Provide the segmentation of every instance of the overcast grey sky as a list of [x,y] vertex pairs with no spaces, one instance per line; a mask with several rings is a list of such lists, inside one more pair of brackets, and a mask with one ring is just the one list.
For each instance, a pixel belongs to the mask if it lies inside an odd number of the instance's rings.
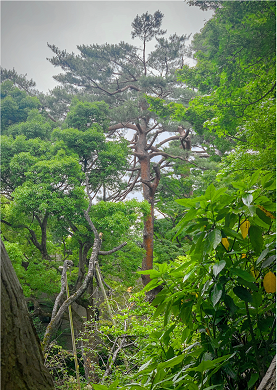
[[197,7],[190,7],[181,0],[179,1],[1,1],[1,66],[8,69],[14,68],[20,74],[27,74],[28,78],[32,78],[37,84],[37,89],[46,92],[57,84],[52,76],[60,72],[59,68],[54,68],[46,58],[52,56],[52,51],[46,46],[48,42],[68,51],[77,53],[77,44],[110,43],[116,43],[124,41],[140,46],[140,40],[131,40],[131,24],[136,15],[148,12],[152,14],[159,9],[164,15],[162,28],[167,29],[167,36],[175,33],[179,35],[199,32],[204,25],[204,21],[210,19],[212,11],[203,12]]

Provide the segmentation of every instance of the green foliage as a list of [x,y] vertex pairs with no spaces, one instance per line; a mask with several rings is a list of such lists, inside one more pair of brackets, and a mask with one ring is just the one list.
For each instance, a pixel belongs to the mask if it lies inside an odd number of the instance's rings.
[[132,27],[133,29],[132,34],[132,38],[133,38],[137,37],[143,41],[149,41],[153,39],[155,37],[159,35],[164,35],[166,31],[163,30],[159,27],[161,27],[162,19],[164,15],[159,11],[157,11],[152,15],[147,12],[139,17],[138,14],[132,23]]
[[22,135],[26,136],[26,139],[32,139],[39,138],[43,140],[50,139],[50,135],[52,130],[52,125],[40,114],[38,110],[34,109],[30,110],[26,119],[26,122],[21,122],[8,127],[6,134],[11,135],[15,138],[18,135]]
[[[202,195],[195,198],[177,200],[187,212],[180,223],[178,235],[183,231],[188,232],[194,237],[188,257],[182,256],[169,264],[159,264],[152,270],[140,271],[139,274],[150,274],[152,281],[143,289],[144,293],[161,284],[162,289],[156,296],[150,307],[142,299],[141,293],[132,295],[126,309],[116,316],[117,325],[115,329],[103,323],[101,334],[108,343],[123,335],[132,341],[118,360],[110,380],[115,380],[112,385],[100,385],[104,388],[161,390],[166,389],[236,389],[257,387],[264,375],[275,353],[274,341],[275,329],[275,301],[273,293],[266,293],[262,282],[266,274],[275,267],[275,205],[272,199],[275,182],[271,174],[264,175],[256,173],[241,180],[234,180],[232,191],[223,187],[216,188],[211,184]],[[140,366],[133,374],[127,373],[123,355],[133,368]],[[135,355],[132,349],[135,344],[137,348]]]
[[[217,385],[221,388],[251,388],[256,382],[261,380],[275,353],[274,346],[274,326],[275,320],[274,305],[274,297],[263,289],[263,276],[274,266],[275,257],[269,260],[275,250],[275,217],[273,212],[266,222],[258,216],[259,210],[265,213],[268,209],[273,210],[275,206],[270,199],[271,190],[275,189],[271,174],[261,178],[256,174],[247,180],[234,182],[234,187],[239,189],[231,195],[226,195],[226,188],[216,189],[212,184],[207,188],[205,195],[192,199],[182,199],[177,202],[189,210],[179,225],[181,231],[190,232],[194,237],[190,252],[190,256],[178,269],[174,264],[158,271],[149,271],[153,286],[163,282],[164,286],[151,305],[158,306],[154,315],[164,313],[165,326],[171,317],[176,318],[184,324],[182,339],[188,346],[193,335],[199,335],[199,343],[188,361],[187,353],[184,360],[182,382],[178,382],[181,387],[189,388],[191,379],[198,388],[204,389],[208,386]],[[250,221],[250,226],[246,239],[242,237],[241,231],[244,220]],[[172,385],[175,380],[169,376]],[[148,376],[155,372],[150,370]]]
[[1,85],[1,125],[3,134],[10,125],[20,122],[25,121],[27,117],[30,110],[38,108],[40,104],[39,100],[35,97],[30,97],[26,92],[21,90],[13,85],[13,82],[9,80],[5,80]]
[[185,66],[178,73],[178,78],[192,88],[197,88],[203,95],[192,100],[186,114],[186,119],[192,122],[197,132],[206,134],[211,133],[230,138],[238,143],[238,153],[233,157],[228,158],[225,165],[232,163],[231,171],[238,168],[243,169],[248,165],[265,168],[274,167],[275,143],[275,26],[276,3],[268,1],[262,2],[223,2],[214,15],[206,24],[200,33],[195,35],[192,46],[197,60],[197,65],[192,68]]
[[82,131],[86,131],[89,127],[98,126],[102,127],[105,130],[108,126],[110,121],[108,117],[109,109],[108,105],[104,102],[95,102],[91,103],[87,102],[81,102],[76,98],[72,101],[72,106],[66,118],[65,124],[71,127]]

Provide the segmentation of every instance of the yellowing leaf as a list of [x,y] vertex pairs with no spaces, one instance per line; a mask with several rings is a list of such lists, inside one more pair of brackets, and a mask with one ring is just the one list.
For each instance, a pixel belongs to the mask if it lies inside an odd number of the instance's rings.
[[229,246],[229,242],[227,238],[225,237],[223,237],[221,241],[226,250],[228,250]]
[[245,220],[240,226],[241,232],[243,239],[247,237],[245,236],[247,236],[250,225],[250,222],[247,220]]
[[267,293],[272,293],[276,292],[276,277],[272,272],[268,272],[265,276],[263,281],[263,285]]
[[263,211],[266,215],[267,216],[271,218],[272,219],[276,219],[276,218],[273,214],[266,210],[263,206],[259,205],[258,204],[258,208]]
[[247,255],[244,253],[242,255],[242,260],[244,257],[245,259]]
[[257,279],[259,275],[259,271],[255,270],[256,269],[252,266],[250,270],[251,274],[256,278],[254,279]]

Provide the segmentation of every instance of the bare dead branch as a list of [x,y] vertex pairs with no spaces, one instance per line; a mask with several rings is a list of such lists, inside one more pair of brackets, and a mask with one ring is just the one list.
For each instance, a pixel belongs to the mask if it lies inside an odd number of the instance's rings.
[[68,268],[74,265],[72,261],[68,260],[65,260],[64,262],[61,279],[61,289],[57,297],[56,298],[53,309],[51,317],[51,321],[54,318],[57,313],[58,309],[58,307],[60,304],[60,302],[66,290],[66,273]]
[[99,255],[109,255],[119,250],[126,245],[127,245],[127,242],[123,242],[123,243],[116,247],[115,247],[112,249],[108,251],[99,251]]

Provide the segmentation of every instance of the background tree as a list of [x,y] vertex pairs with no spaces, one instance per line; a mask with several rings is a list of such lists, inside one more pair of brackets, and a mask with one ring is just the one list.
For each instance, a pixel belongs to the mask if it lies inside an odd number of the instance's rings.
[[[163,150],[163,146],[171,140],[184,139],[189,135],[189,128],[185,129],[187,125],[184,121],[163,123],[147,110],[148,105],[144,97],[145,93],[169,99],[177,95],[187,102],[193,93],[186,94],[186,89],[182,83],[178,84],[174,71],[178,65],[182,63],[185,52],[184,44],[187,39],[186,35],[177,38],[176,34],[168,39],[159,39],[155,50],[146,60],[145,53],[146,42],[155,37],[166,33],[160,28],[163,15],[158,10],[153,16],[146,13],[141,16],[137,16],[132,25],[133,29],[132,36],[137,37],[143,41],[143,53],[141,59],[139,49],[126,43],[122,42],[116,45],[103,45],[77,46],[82,56],[78,56],[59,50],[55,45],[49,45],[55,55],[50,61],[54,66],[60,66],[65,73],[60,74],[54,78],[66,87],[70,86],[81,88],[85,93],[89,93],[94,100],[103,100],[108,103],[111,109],[110,116],[112,123],[106,130],[108,136],[124,137],[124,131],[128,130],[134,132],[134,138],[128,137],[129,148],[132,152],[133,158],[129,171],[131,175],[126,189],[108,198],[112,200],[123,200],[137,185],[142,185],[144,199],[148,201],[152,209],[151,215],[144,225],[144,247],[147,253],[142,265],[143,269],[151,269],[153,265],[153,235],[154,197],[160,178],[160,171],[168,154]],[[143,276],[144,283],[149,282],[149,277]],[[156,165],[151,166],[151,161],[156,161]],[[162,133],[170,135],[167,139]]]

